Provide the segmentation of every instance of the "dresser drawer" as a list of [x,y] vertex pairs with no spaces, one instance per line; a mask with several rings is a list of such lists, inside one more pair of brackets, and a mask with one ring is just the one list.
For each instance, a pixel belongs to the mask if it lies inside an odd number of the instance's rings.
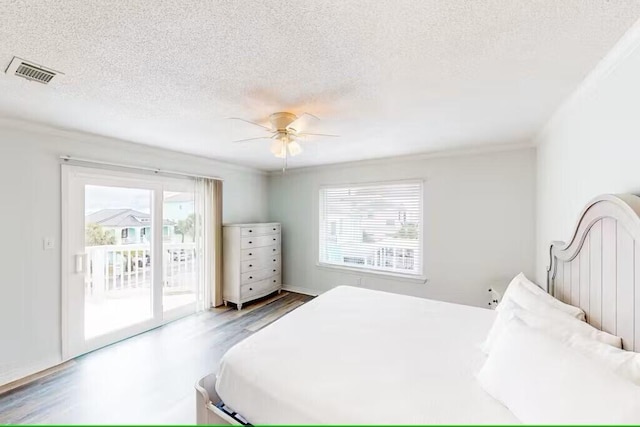
[[241,276],[241,284],[247,284],[257,282],[263,280],[280,273],[279,267],[275,267],[273,268],[268,268],[250,272],[242,273]]
[[274,291],[280,288],[281,281],[280,274],[267,279],[250,284],[242,285],[241,288],[241,299],[243,300],[250,299],[253,295],[257,295],[264,294],[272,290]]
[[275,234],[280,234],[280,225],[267,226],[245,227],[241,228],[241,237],[249,237],[258,235]]
[[241,248],[244,249],[256,247],[261,247],[273,245],[278,245],[280,242],[280,236],[277,234],[271,234],[273,235],[254,236],[241,238]]
[[277,268],[279,269],[281,265],[280,260],[280,254],[272,256],[249,260],[241,262],[241,272],[243,273],[268,268]]
[[241,249],[241,260],[243,261],[253,259],[267,258],[276,255],[280,254],[280,244],[275,246],[270,246],[257,248],[245,249]]

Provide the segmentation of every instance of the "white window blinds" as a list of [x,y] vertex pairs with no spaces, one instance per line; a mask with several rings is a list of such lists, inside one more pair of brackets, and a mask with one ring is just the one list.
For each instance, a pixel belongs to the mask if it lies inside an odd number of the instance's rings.
[[334,186],[321,188],[320,193],[319,250],[319,263],[324,264],[411,275],[422,275],[423,265],[422,201],[423,189],[422,182],[398,182],[392,183],[366,185]]

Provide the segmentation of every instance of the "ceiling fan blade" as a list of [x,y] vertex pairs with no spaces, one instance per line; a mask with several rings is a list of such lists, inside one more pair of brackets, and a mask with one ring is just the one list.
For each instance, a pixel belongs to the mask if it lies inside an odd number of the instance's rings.
[[264,139],[266,140],[270,139],[273,137],[269,137],[265,136],[266,137],[257,137],[244,139],[231,141],[236,143],[249,142],[247,141],[260,140]]
[[340,137],[340,135],[327,134],[309,133],[301,132],[303,133],[297,133],[297,136],[303,136],[301,137],[308,136],[314,136],[333,137]]
[[306,128],[314,121],[320,121],[320,118],[310,113],[305,113],[302,114],[295,120],[286,127],[287,130],[294,130],[299,133],[301,130]]
[[270,132],[272,132],[272,129],[270,128],[254,122],[240,118],[232,117],[228,117],[227,119],[233,120],[237,120],[245,122],[262,128]]

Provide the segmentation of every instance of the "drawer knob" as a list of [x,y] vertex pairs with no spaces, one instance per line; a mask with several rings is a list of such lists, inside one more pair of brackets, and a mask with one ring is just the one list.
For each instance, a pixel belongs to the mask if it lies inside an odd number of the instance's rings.
[[254,265],[250,264],[249,263],[249,267],[252,267]]
[[273,280],[274,283],[276,283],[276,280]]
[[250,244],[252,244],[252,241],[247,242]]
[[276,241],[276,238],[273,238],[273,241]]
[[273,259],[273,262],[276,262],[276,259]]
[[249,256],[252,256],[252,253],[249,253]]
[[273,272],[276,272],[276,269],[273,269]]
[[273,250],[274,251],[276,251],[275,247]]
[[273,231],[276,231],[276,228],[273,228]]
[[252,230],[248,230],[249,233],[252,233]]
[[253,277],[251,276],[249,276],[249,279],[253,279]]
[[250,286],[249,290],[252,291],[253,290]]

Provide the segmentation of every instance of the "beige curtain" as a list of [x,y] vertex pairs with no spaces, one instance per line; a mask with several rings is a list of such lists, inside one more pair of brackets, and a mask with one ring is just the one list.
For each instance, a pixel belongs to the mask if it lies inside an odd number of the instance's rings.
[[222,293],[222,181],[218,180],[199,178],[196,183],[196,209],[198,218],[196,231],[197,237],[197,248],[199,264],[199,279],[200,289],[198,303],[198,310],[202,311],[223,304]]
[[212,266],[213,270],[211,286],[211,304],[214,308],[223,304],[222,287],[222,216],[223,212],[222,185],[222,181],[217,180],[213,182],[212,190],[213,192],[212,196],[213,204],[212,209],[213,213],[212,218],[213,249]]

